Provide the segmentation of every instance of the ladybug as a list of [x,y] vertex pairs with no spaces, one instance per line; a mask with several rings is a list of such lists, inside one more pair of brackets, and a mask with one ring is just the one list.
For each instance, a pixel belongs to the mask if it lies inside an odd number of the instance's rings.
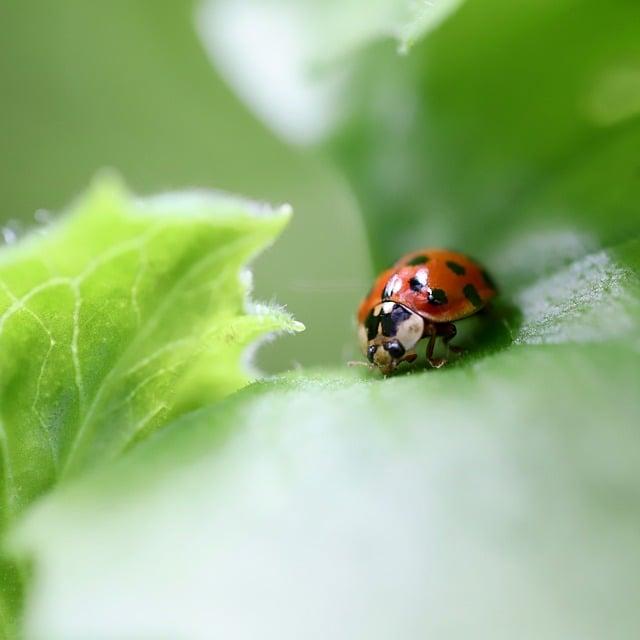
[[[426,353],[429,364],[439,369],[447,360],[433,356],[436,339],[440,336],[446,346],[457,334],[454,322],[477,313],[497,294],[496,287],[487,272],[476,262],[463,254],[443,249],[426,249],[410,253],[403,257],[391,268],[381,273],[359,307],[357,316],[359,337],[362,351],[372,365],[377,366],[386,376],[394,371],[400,362],[413,362],[417,357],[414,348],[421,338],[428,338]],[[461,348],[450,346],[451,352],[460,353]]]

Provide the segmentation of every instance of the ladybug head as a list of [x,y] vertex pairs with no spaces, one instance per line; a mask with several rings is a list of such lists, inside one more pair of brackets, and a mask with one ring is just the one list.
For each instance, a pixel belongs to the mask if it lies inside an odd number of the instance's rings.
[[406,352],[402,344],[396,339],[391,339],[377,344],[370,344],[367,349],[367,357],[370,362],[382,369],[393,369],[402,359]]
[[383,302],[373,309],[360,329],[361,344],[363,351],[370,363],[380,368],[383,373],[390,374],[401,361],[415,359],[415,354],[409,353],[422,336],[424,328],[424,322],[421,316],[401,305],[393,302]]

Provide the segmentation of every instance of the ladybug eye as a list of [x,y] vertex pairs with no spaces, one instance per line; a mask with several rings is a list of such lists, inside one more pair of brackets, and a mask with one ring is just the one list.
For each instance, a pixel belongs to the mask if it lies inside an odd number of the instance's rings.
[[373,363],[373,359],[377,349],[377,345],[372,345],[368,347],[367,352],[367,357],[369,361]]
[[387,342],[384,346],[385,350],[387,350],[390,356],[395,359],[399,359],[405,354],[405,350],[398,340],[392,340],[394,341]]

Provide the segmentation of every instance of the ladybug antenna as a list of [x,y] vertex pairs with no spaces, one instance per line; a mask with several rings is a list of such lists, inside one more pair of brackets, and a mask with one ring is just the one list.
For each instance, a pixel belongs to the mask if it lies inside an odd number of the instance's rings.
[[349,361],[348,360],[347,365],[351,367],[360,366],[364,366],[370,369],[371,369],[375,368],[375,365],[371,363],[362,361]]

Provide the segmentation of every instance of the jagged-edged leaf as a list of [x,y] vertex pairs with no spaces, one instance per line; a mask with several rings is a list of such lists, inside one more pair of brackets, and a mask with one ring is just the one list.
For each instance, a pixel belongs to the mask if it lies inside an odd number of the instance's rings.
[[114,456],[184,411],[219,399],[249,382],[249,375],[240,358],[252,341],[272,331],[295,330],[300,326],[281,310],[257,306],[247,309],[248,276],[242,272],[246,262],[275,238],[290,216],[286,207],[275,211],[225,195],[200,193],[170,194],[141,200],[131,196],[113,179],[100,180],[61,221],[42,234],[34,234],[0,253],[0,430],[2,449],[2,514],[4,523],[60,477]]

